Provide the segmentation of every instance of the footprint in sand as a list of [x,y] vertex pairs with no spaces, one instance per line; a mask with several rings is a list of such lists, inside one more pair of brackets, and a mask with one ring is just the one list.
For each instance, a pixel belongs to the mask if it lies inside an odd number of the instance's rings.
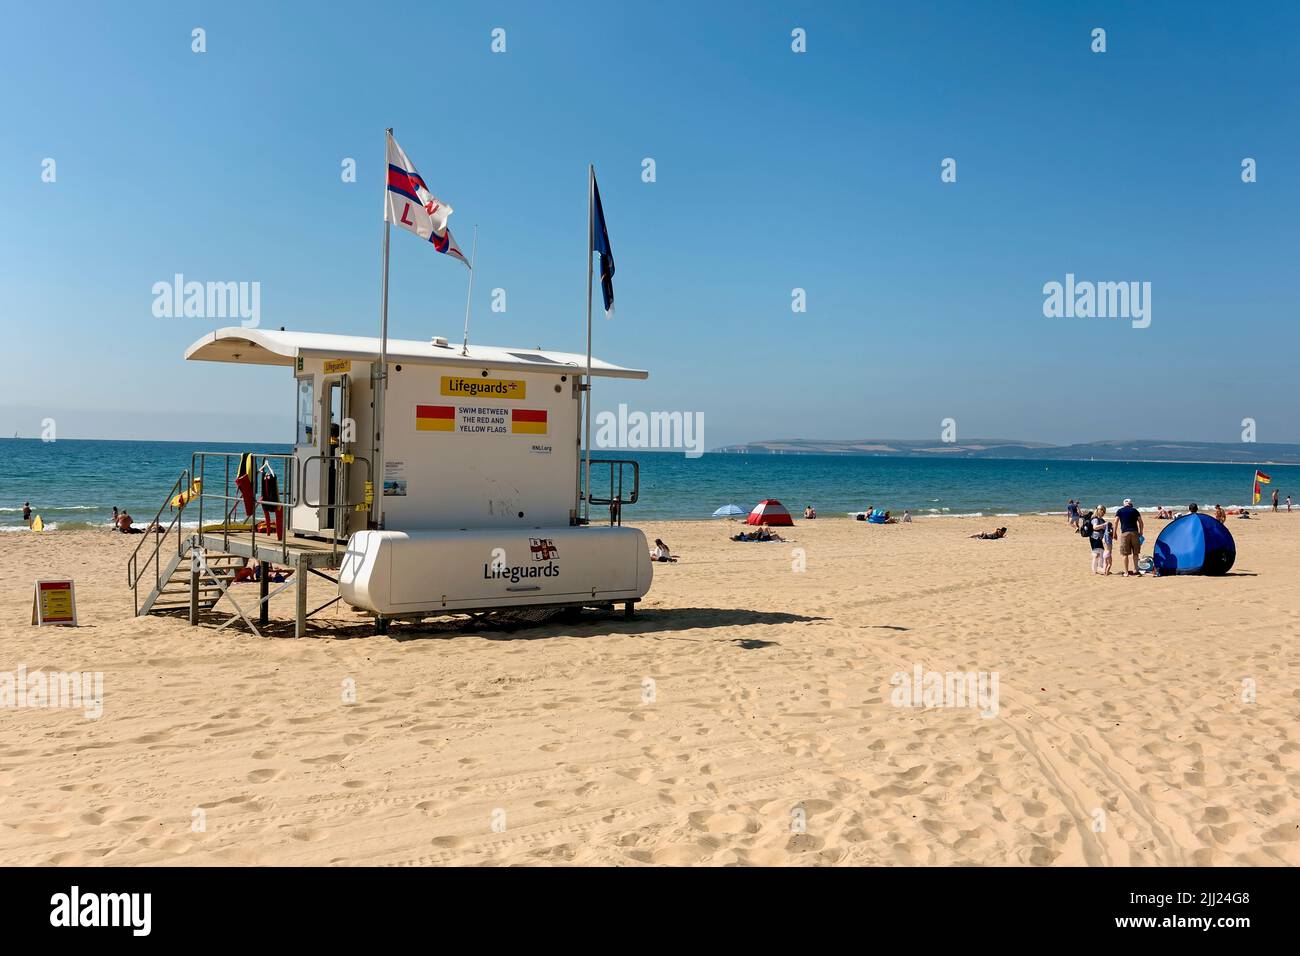
[[255,784],[260,784],[269,782],[275,779],[281,775],[281,770],[270,768],[265,768],[250,772],[246,778],[248,782]]
[[337,764],[341,762],[347,756],[344,754],[332,753],[309,758],[302,758],[301,762],[314,765]]
[[689,815],[690,824],[694,829],[711,834],[727,834],[756,833],[759,828],[757,822],[751,820],[741,813],[733,812],[721,812],[699,811]]

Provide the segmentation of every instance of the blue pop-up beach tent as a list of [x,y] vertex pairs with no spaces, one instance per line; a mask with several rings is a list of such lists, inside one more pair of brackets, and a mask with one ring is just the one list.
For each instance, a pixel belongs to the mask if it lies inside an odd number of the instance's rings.
[[1153,560],[1155,570],[1160,574],[1190,574],[1223,575],[1234,565],[1236,555],[1234,537],[1223,523],[1211,516],[1197,512],[1185,515],[1173,521],[1162,530],[1155,544]]

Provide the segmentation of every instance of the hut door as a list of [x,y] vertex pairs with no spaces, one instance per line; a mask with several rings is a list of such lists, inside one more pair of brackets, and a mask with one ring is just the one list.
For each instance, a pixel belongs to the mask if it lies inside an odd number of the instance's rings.
[[325,377],[322,409],[327,425],[322,431],[319,496],[316,500],[320,501],[319,528],[323,531],[333,531],[337,525],[341,533],[347,535],[348,513],[345,507],[348,497],[347,466],[340,457],[351,451],[354,435],[355,424],[349,416],[349,382],[347,374]]
[[291,526],[295,532],[310,534],[320,533],[319,509],[305,503],[318,501],[319,462],[311,460],[318,454],[321,432],[328,433],[328,428],[322,428],[321,408],[316,390],[316,376],[310,372],[295,378],[296,390],[297,424],[294,447],[294,454],[297,465],[296,471],[300,485],[294,499]]

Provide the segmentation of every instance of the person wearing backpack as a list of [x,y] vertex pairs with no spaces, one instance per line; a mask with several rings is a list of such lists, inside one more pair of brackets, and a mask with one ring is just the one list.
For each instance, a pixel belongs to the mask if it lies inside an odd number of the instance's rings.
[[1092,571],[1096,574],[1103,574],[1105,570],[1104,566],[1105,558],[1104,543],[1103,539],[1108,523],[1104,517],[1106,510],[1105,505],[1098,505],[1090,517],[1084,516],[1080,533],[1088,536],[1092,557]]

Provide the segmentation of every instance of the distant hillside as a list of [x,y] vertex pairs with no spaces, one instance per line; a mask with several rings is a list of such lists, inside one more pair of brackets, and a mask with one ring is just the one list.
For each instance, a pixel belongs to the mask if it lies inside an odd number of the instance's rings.
[[1300,445],[1276,443],[1224,443],[1159,440],[1115,440],[1065,445],[998,439],[973,439],[952,443],[929,440],[822,440],[788,439],[755,442],[721,447],[713,450],[720,453],[755,454],[819,454],[888,457],[942,457],[998,459],[1209,462],[1256,464],[1300,464]]

